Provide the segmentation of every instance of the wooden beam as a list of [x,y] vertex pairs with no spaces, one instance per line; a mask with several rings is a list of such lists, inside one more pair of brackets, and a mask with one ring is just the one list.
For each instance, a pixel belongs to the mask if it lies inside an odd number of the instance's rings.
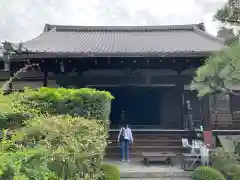
[[47,62],[45,59],[43,63],[44,65],[43,64],[44,70],[44,79],[43,86],[46,87],[48,86],[48,69]]

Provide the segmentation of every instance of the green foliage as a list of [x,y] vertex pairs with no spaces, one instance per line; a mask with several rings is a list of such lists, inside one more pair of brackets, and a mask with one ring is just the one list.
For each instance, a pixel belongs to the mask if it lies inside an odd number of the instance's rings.
[[102,179],[103,180],[120,180],[120,172],[119,168],[115,165],[109,164],[104,164],[101,166],[102,172],[103,170],[104,175]]
[[223,7],[218,10],[214,16],[214,19],[219,21],[223,23],[227,23],[231,25],[239,25],[240,23],[240,10],[239,1],[237,0],[228,0],[228,1]]
[[223,174],[222,174],[218,171],[210,167],[198,167],[193,173],[192,175],[192,179],[195,180],[225,180],[225,178]]
[[240,180],[240,171],[236,173],[232,178],[232,180]]
[[66,180],[78,180],[82,179],[87,180],[92,180],[99,179],[102,175],[100,165],[101,165],[107,143],[107,131],[106,126],[110,110],[111,99],[113,99],[110,93],[87,88],[81,89],[66,89],[42,88],[38,90],[25,89],[25,92],[16,92],[7,96],[0,95],[0,127],[11,129],[11,136],[10,140],[5,138],[0,144],[0,180]]
[[23,114],[17,113],[1,113],[0,116],[0,127],[5,129],[9,128],[10,129],[15,129],[19,128],[23,126],[25,120],[29,118]]
[[214,154],[213,159],[212,167],[215,169],[216,169],[222,173],[226,176],[231,174],[232,171],[234,171],[235,167],[239,167],[235,165],[237,165],[237,156],[234,154],[225,150],[222,148],[218,148]]
[[226,92],[235,94],[233,90],[235,85],[240,83],[240,60],[239,62],[240,54],[240,44],[236,44],[232,46],[227,48],[226,48],[222,51],[211,57],[206,60],[204,65],[199,68],[196,72],[196,76],[192,82],[191,87],[192,90],[197,90],[200,97],[209,94],[216,92]]
[[238,175],[240,172],[240,165],[236,164],[234,165],[229,169],[228,176],[229,176],[233,177]]
[[229,28],[223,27],[218,31],[217,36],[218,38],[223,39],[226,45],[232,45],[233,43],[237,43],[239,39],[239,31],[237,35],[235,35],[234,30],[233,28]]
[[64,114],[68,114],[74,116],[81,116],[89,118],[99,119],[104,120],[108,120],[110,112],[110,104],[113,97],[109,92],[101,91],[94,89],[87,88],[77,89],[53,88],[41,88],[37,91],[31,90],[27,90],[23,93],[15,93],[16,98],[17,102],[14,107],[16,109],[21,112],[27,112],[33,114],[39,113],[37,114],[47,113],[53,115]]
[[[54,173],[49,170],[48,166],[49,156],[48,157],[47,149],[42,146],[37,146],[34,148],[25,147],[20,144],[16,144],[17,140],[21,140],[23,137],[21,132],[18,132],[13,135],[11,140],[7,140],[5,137],[0,143],[0,163],[1,161],[0,168],[0,179],[3,180],[12,180],[16,179],[25,180],[29,180],[33,179],[40,180],[48,179],[50,180],[50,178],[56,177]],[[10,147],[14,147],[15,148],[10,148]]]
[[43,145],[48,148],[48,150],[51,155],[52,161],[49,168],[59,176],[62,177],[74,178],[75,176],[79,176],[83,174],[88,174],[92,175],[97,173],[94,173],[99,170],[100,162],[102,161],[105,148],[107,144],[106,140],[107,138],[107,133],[105,130],[104,126],[100,124],[95,121],[90,121],[83,118],[78,117],[64,116],[59,116],[47,117],[41,116],[43,117],[39,117],[33,121],[32,120],[28,122],[26,128],[24,128],[24,132],[26,132],[26,142],[33,144],[39,144]]
[[240,142],[238,141],[239,142],[235,143],[234,147],[235,149],[234,150],[236,154],[240,155]]
[[0,164],[0,175],[3,180],[19,176],[23,176],[27,179],[37,179],[42,180],[48,175],[54,176],[60,179],[68,179],[77,180],[81,177],[84,178],[89,177],[93,180],[98,179],[102,176],[100,167],[103,157],[106,145],[107,133],[103,124],[78,117],[64,116],[41,116],[27,121],[25,127],[17,131],[18,137],[13,134],[11,141],[6,139],[1,142],[0,151],[0,161],[5,163]]

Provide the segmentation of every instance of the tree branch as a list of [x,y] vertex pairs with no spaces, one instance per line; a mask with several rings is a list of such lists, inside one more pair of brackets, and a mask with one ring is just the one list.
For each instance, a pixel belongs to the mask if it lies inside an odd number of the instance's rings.
[[10,77],[8,81],[5,82],[2,86],[2,90],[5,91],[9,91],[10,89],[10,85],[14,80],[20,78],[17,76],[23,72],[30,70],[28,69],[33,69],[34,67],[38,67],[39,69],[39,65],[38,63],[36,64],[29,64],[25,65],[25,66],[14,73],[12,77]]

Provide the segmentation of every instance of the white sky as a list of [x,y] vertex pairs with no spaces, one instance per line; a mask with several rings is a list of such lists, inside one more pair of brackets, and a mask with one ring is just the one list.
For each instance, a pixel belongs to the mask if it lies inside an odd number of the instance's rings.
[[153,25],[176,24],[183,24],[205,22],[208,32],[215,34],[218,26],[217,23],[212,22],[212,15],[223,5],[226,0],[0,0],[0,41],[8,40],[16,42],[28,40],[40,34],[43,30],[45,23],[51,24],[74,25]]

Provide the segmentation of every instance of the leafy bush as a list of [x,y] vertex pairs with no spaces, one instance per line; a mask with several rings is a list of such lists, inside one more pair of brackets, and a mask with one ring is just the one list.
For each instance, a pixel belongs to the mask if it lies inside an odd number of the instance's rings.
[[233,176],[232,179],[233,180],[240,180],[240,172],[239,172]]
[[240,144],[239,137],[238,139],[234,141],[234,149],[235,153],[239,155],[240,153]]
[[240,170],[240,165],[236,164],[232,166],[231,166],[228,172],[228,176],[231,176],[232,177],[238,174],[239,174]]
[[78,117],[64,116],[55,116],[49,117],[41,116],[34,120],[28,121],[26,126],[23,131],[26,132],[26,139],[27,144],[31,143],[31,146],[38,144],[44,145],[48,150],[51,155],[52,160],[49,164],[49,168],[54,172],[60,177],[73,178],[77,176],[86,175],[92,176],[93,175],[100,175],[98,171],[100,171],[98,167],[102,161],[105,148],[107,145],[106,138],[107,140],[107,133],[103,125],[94,121],[90,121],[83,118]]
[[50,159],[46,148],[40,145],[39,145],[34,148],[25,147],[20,144],[16,144],[17,140],[21,140],[23,136],[22,132],[17,132],[13,135],[11,140],[7,140],[5,136],[0,143],[0,162],[1,160],[0,169],[0,180],[13,180],[17,179],[22,180],[36,179],[40,180],[52,178],[52,180],[57,180],[55,174],[48,169],[48,163]]
[[224,175],[220,172],[210,167],[199,167],[193,172],[192,177],[192,179],[195,180],[225,180],[225,179]]
[[103,164],[101,167],[102,170],[104,174],[102,179],[105,180],[120,180],[120,172],[119,168],[115,165],[109,164]]
[[17,97],[19,97],[15,94],[13,94],[5,96],[1,94],[0,95],[0,128],[7,129],[7,128],[14,129],[21,127],[23,124],[25,119],[27,119],[27,117],[21,112],[15,112],[13,106],[14,102],[15,102]]
[[42,88],[38,90],[25,89],[25,92],[16,92],[7,96],[0,95],[0,123],[1,127],[12,129],[12,135],[11,139],[5,139],[0,142],[0,180],[9,180],[13,179],[24,180],[34,179],[43,180],[56,180],[69,179],[73,180],[86,179],[92,180],[99,179],[102,175],[100,166],[102,161],[106,145],[107,133],[106,125],[110,111],[110,105],[112,97],[110,93],[86,88],[78,90],[76,89],[66,89]]
[[[76,180],[81,177],[85,178],[88,177],[93,180],[98,179],[102,176],[100,166],[102,161],[105,148],[107,144],[106,139],[107,133],[103,125],[94,121],[90,121],[80,117],[62,116],[41,116],[26,122],[26,126],[20,130],[16,132],[19,136],[17,139],[14,133],[11,140],[2,140],[0,148],[0,161],[3,162],[0,166],[0,179],[10,179],[15,178],[21,175],[29,179],[33,178],[41,180],[50,175],[56,178],[69,179]],[[21,143],[15,143],[19,141]]]
[[216,148],[215,154],[214,152],[212,167],[216,169],[222,173],[226,176],[229,174],[230,169],[232,169],[237,163],[237,158],[235,154],[227,151],[223,148],[218,148],[217,150]]
[[77,89],[53,88],[41,88],[38,90],[27,90],[23,93],[15,93],[18,101],[14,107],[16,109],[21,112],[29,112],[33,114],[40,113],[40,114],[44,113],[48,113],[52,115],[67,114],[75,116],[82,116],[87,118],[91,118],[104,120],[108,120],[110,112],[110,107],[113,96],[108,92],[103,91],[99,91],[95,89],[85,88]]

